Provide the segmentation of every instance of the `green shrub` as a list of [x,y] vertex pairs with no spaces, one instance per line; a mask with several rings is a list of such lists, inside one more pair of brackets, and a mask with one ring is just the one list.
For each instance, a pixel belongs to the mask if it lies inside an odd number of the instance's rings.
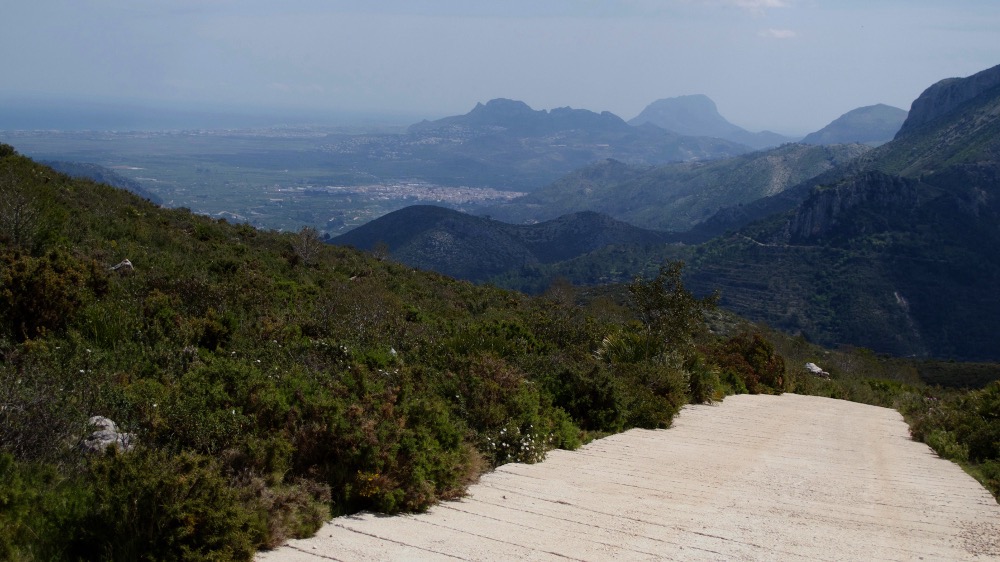
[[785,367],[784,360],[775,350],[772,344],[760,334],[744,332],[729,339],[717,348],[716,361],[722,371],[741,380],[751,394],[765,393],[782,393],[785,389]]
[[214,458],[192,453],[182,453],[175,456],[160,451],[141,450],[123,455],[111,455],[94,459],[87,472],[93,487],[93,497],[77,538],[67,547],[74,557],[83,559],[124,560],[154,559],[159,560],[249,560],[266,539],[266,523],[251,507],[241,503],[238,493],[222,475]]
[[688,402],[688,374],[684,369],[679,356],[673,356],[662,362],[619,366],[615,368],[616,375],[621,378],[626,427],[637,427],[653,429],[670,427],[673,418],[684,404]]
[[107,287],[107,279],[94,262],[84,262],[71,257],[65,253],[53,250],[38,258],[16,253],[0,256],[0,315],[8,333],[21,341],[63,329],[74,317],[88,299],[94,297],[94,292],[103,293]]
[[593,363],[580,365],[566,365],[547,381],[547,389],[552,394],[555,405],[564,410],[581,429],[588,431],[611,432],[621,431],[625,425],[626,410],[622,386],[612,374],[611,369],[602,364]]
[[968,451],[968,446],[958,442],[954,433],[940,429],[936,429],[925,437],[925,441],[940,457],[954,461],[962,462],[968,460],[969,456]]
[[93,500],[88,486],[77,478],[66,478],[54,466],[40,463],[18,464],[10,454],[0,453],[0,560],[61,560],[74,558],[71,546],[79,537],[82,521]]
[[979,465],[979,471],[982,476],[981,481],[986,488],[1000,501],[1000,461],[996,460],[990,460]]
[[695,354],[685,364],[685,369],[688,374],[688,389],[690,402],[698,404],[711,402],[722,398],[726,393],[735,393],[736,389],[731,388],[727,389],[720,379],[718,371],[709,364],[701,354]]
[[74,446],[83,436],[95,399],[95,395],[86,364],[81,362],[69,368],[62,368],[63,360],[47,343],[35,340],[18,346],[17,351],[7,356],[14,360],[8,363],[0,362],[0,452],[12,453],[18,461],[58,461],[67,456]]

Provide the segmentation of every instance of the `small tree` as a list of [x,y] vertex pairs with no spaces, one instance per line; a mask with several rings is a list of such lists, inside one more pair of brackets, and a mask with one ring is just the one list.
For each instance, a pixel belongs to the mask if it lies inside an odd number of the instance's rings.
[[319,236],[318,231],[312,227],[303,227],[296,236],[292,239],[292,248],[295,256],[304,264],[308,266],[314,264],[322,251],[323,243]]
[[39,210],[34,201],[18,185],[18,180],[10,167],[0,172],[0,243],[6,243],[16,247],[26,247],[30,246],[38,230],[39,218]]
[[682,279],[683,262],[675,261],[661,266],[656,277],[647,280],[637,277],[628,287],[631,306],[638,317],[645,333],[646,357],[650,358],[664,351],[680,351],[684,356],[693,345],[695,337],[706,330],[705,315],[716,307],[719,298],[717,292],[700,300],[685,288]]

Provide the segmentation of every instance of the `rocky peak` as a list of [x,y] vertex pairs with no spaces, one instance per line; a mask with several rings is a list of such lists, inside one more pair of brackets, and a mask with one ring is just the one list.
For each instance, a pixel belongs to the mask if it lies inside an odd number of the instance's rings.
[[951,78],[940,81],[926,89],[912,104],[908,117],[897,135],[897,139],[924,124],[952,112],[965,103],[981,95],[986,92],[1000,87],[1000,64],[965,78]]

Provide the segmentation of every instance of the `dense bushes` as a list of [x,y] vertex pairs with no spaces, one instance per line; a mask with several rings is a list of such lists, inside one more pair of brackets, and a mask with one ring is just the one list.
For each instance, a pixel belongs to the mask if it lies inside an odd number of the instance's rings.
[[785,375],[786,369],[783,357],[776,352],[772,344],[759,333],[744,332],[734,336],[718,346],[714,358],[723,374],[723,379],[730,382],[732,392],[745,390],[754,394],[763,393],[782,393],[785,389]]
[[4,327],[7,334],[21,341],[43,335],[47,332],[61,330],[75,316],[89,298],[102,295],[107,290],[107,280],[94,261],[87,262],[75,259],[58,250],[51,250],[38,258],[14,252],[0,256],[0,318],[4,318]]

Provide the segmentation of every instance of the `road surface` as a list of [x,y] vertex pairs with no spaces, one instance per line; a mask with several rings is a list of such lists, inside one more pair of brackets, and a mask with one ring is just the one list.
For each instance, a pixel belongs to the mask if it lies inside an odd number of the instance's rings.
[[634,430],[590,443],[576,452],[552,451],[542,464],[508,464],[484,476],[463,500],[443,503],[423,514],[391,517],[363,514],[333,519],[311,539],[295,540],[278,549],[257,555],[260,562],[321,562],[325,560],[774,560],[1000,560],[1000,507],[990,494],[956,465],[939,458],[925,445],[911,441],[901,416],[893,410],[830,399],[786,394],[782,396],[731,396],[720,404],[686,407],[668,430]]

